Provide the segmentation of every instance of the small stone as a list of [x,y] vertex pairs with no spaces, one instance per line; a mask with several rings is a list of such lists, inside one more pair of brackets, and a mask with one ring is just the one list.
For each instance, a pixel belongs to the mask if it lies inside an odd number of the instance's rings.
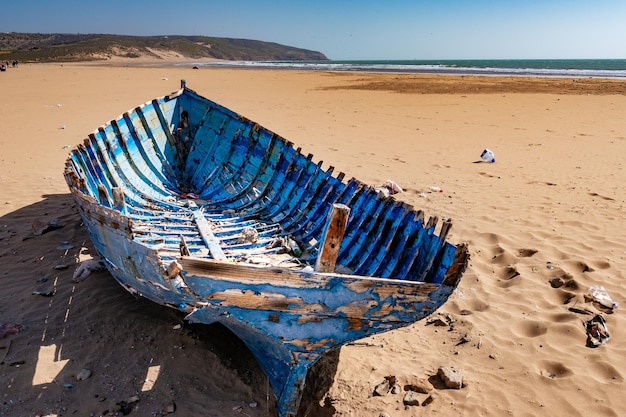
[[132,404],[138,402],[139,402],[140,399],[138,395],[134,395],[130,397],[129,397],[127,401],[127,403]]
[[247,405],[251,408],[256,408],[258,405],[258,403],[256,402],[252,402]]
[[405,395],[403,399],[403,401],[404,405],[409,406],[419,406],[420,404],[419,397],[418,393],[417,393],[413,391],[408,391]]
[[383,396],[387,395],[390,391],[390,384],[388,379],[385,379],[385,380],[378,384],[375,388],[373,394],[375,396]]
[[432,385],[427,379],[421,378],[417,378],[410,381],[404,386],[405,391],[414,391],[419,393],[426,394],[430,393],[433,389]]
[[443,381],[446,387],[453,389],[458,389],[462,388],[463,383],[463,379],[461,371],[453,367],[440,367],[438,370],[438,374]]
[[119,412],[123,413],[122,414],[122,415],[126,415],[130,414],[133,410],[133,405],[125,401],[122,401],[116,404],[119,406]]
[[560,277],[556,277],[549,280],[550,284],[552,287],[553,288],[559,288],[565,284],[564,280]]
[[441,318],[437,317],[433,317],[428,319],[426,324],[430,325],[439,326],[448,326],[449,324]]
[[91,370],[84,368],[77,374],[76,375],[76,380],[79,381],[85,380],[89,378],[92,374]]
[[174,401],[172,401],[172,402],[164,406],[162,411],[166,414],[174,413],[176,410],[176,405]]
[[173,326],[173,330],[178,330],[182,328],[182,325],[180,324],[176,324],[178,325]]
[[464,344],[470,342],[472,340],[470,336],[466,334],[461,338],[457,344],[458,345]]
[[31,225],[32,232],[34,236],[39,236],[43,234],[48,227],[47,223],[39,219],[35,219]]
[[433,392],[422,402],[422,406],[426,406],[430,404],[436,399],[438,398],[438,394],[436,392]]

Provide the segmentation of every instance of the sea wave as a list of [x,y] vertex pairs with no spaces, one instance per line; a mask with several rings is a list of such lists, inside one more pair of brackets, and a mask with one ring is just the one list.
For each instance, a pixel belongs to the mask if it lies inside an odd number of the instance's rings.
[[[591,68],[571,68],[569,61],[564,60],[561,69],[552,62],[549,68],[544,67],[514,66],[515,61],[501,61],[499,66],[497,61],[484,61],[485,65],[468,65],[461,62],[433,63],[412,63],[403,61],[393,62],[372,62],[310,61],[303,62],[291,61],[280,62],[274,61],[217,61],[179,64],[183,66],[256,68],[313,71],[391,73],[435,74],[467,75],[514,76],[598,78],[626,78],[626,69],[614,69],[592,68],[598,66],[597,61],[589,60]],[[577,66],[583,66],[577,61]],[[478,61],[471,61],[474,64]]]

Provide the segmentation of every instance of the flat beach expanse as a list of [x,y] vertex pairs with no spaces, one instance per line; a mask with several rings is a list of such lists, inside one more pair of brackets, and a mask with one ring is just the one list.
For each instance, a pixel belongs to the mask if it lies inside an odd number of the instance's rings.
[[[71,280],[78,263],[95,255],[62,176],[67,152],[99,126],[142,103],[177,90],[183,78],[191,89],[277,132],[337,171],[376,187],[391,178],[406,191],[396,197],[432,215],[454,219],[450,242],[468,242],[472,259],[458,289],[440,311],[444,327],[422,321],[407,328],[372,337],[341,349],[334,373],[324,374],[327,392],[308,416],[393,417],[426,416],[626,416],[626,317],[626,216],[626,81],[600,79],[473,77],[401,74],[337,73],[167,66],[138,67],[56,64],[23,64],[0,75],[0,416],[172,415],[190,417],[272,415],[273,399],[265,377],[243,346],[223,329],[184,324],[181,313],[129,295],[107,272],[96,272],[79,284]],[[602,313],[611,337],[605,345],[588,348],[584,322]],[[463,374],[463,389],[445,389],[435,376],[440,366],[454,367]],[[430,404],[404,406],[404,387],[426,385],[433,395]],[[622,308],[608,310],[587,298],[590,286],[602,286]],[[402,391],[373,397],[374,387],[393,375]],[[487,147],[495,153],[496,163],[480,163],[480,153]],[[45,229],[49,221],[63,227]]]

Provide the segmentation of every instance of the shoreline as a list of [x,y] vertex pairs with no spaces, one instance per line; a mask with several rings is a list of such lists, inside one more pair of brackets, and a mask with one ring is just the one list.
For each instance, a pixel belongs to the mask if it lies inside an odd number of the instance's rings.
[[332,71],[321,69],[282,68],[229,65],[193,65],[197,61],[159,60],[146,60],[129,64],[129,60],[121,60],[103,62],[47,63],[43,65],[59,65],[95,67],[144,68],[169,68],[199,71],[218,71],[222,70],[237,71],[266,71],[325,74],[345,79],[349,82],[343,86],[330,87],[330,89],[372,90],[402,93],[431,94],[488,94],[511,93],[595,95],[609,95],[613,94],[626,95],[626,79],[597,77],[585,77],[509,75],[476,74],[470,75],[435,73],[348,71]]
[[[338,60],[316,61],[234,61],[214,59],[195,60],[190,58],[180,59],[178,63],[175,59],[163,58],[172,61],[173,65],[182,66],[196,65],[200,67],[245,68],[283,70],[321,71],[336,72],[384,74],[413,74],[471,76],[496,76],[555,78],[571,78],[626,79],[626,60],[468,60],[432,60],[348,61]],[[158,61],[158,59],[149,58],[143,62]],[[114,58],[124,60],[129,63],[131,59]],[[606,62],[604,66],[596,64],[599,62]],[[624,62],[618,65],[616,61]]]

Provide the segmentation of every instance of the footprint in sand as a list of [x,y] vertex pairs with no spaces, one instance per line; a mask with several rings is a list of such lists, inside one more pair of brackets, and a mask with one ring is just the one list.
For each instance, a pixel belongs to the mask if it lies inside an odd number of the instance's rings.
[[512,330],[515,335],[519,337],[537,337],[543,335],[547,333],[548,329],[544,322],[532,320],[525,320],[523,321],[519,321],[513,325]]
[[608,363],[603,361],[593,361],[590,365],[590,372],[592,376],[602,382],[606,383],[622,382],[625,380],[621,374],[615,367]]
[[539,250],[531,249],[520,249],[519,252],[519,256],[524,258],[527,257],[531,257],[537,253],[538,251]]
[[560,362],[552,361],[541,361],[539,364],[539,374],[550,379],[563,378],[571,376],[574,374],[573,371]]
[[577,294],[563,289],[560,289],[552,293],[547,296],[549,300],[551,300],[556,304],[562,304],[564,305],[569,303],[578,296]]

